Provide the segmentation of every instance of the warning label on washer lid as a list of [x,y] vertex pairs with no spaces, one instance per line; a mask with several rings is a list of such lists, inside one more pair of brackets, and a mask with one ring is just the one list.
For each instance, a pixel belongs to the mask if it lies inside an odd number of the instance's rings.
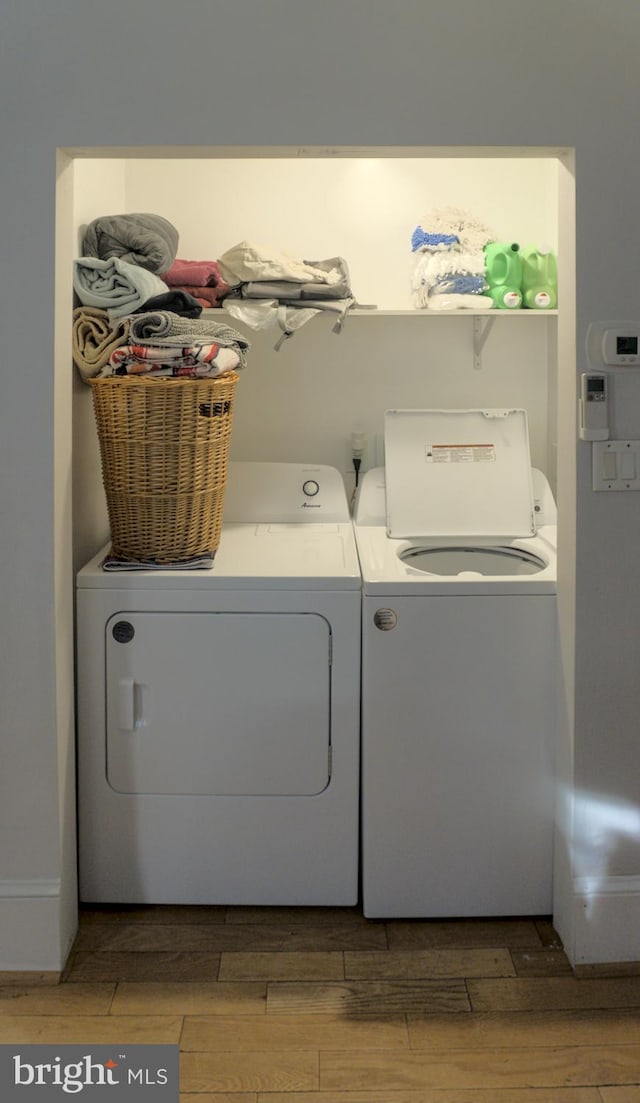
[[462,463],[495,462],[495,445],[491,444],[429,444],[425,445],[425,463]]

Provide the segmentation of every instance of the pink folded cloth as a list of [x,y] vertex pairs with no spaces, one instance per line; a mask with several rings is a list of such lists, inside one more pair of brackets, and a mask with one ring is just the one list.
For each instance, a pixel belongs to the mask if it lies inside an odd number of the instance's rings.
[[[168,270],[163,275],[163,280],[170,286],[217,286],[224,282],[222,278],[218,264],[215,260],[207,261],[199,261],[176,259]],[[228,284],[224,287],[228,289]]]

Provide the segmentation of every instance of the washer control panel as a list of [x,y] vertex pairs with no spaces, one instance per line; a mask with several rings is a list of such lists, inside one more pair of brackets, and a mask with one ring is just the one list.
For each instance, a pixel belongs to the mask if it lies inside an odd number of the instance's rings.
[[297,463],[234,461],[230,463],[224,501],[223,524],[252,522],[277,524],[350,522],[350,514],[344,481],[339,471],[331,466]]

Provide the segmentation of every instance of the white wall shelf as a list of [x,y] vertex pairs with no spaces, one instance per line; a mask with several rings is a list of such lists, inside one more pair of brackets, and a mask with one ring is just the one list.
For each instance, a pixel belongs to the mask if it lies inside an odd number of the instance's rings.
[[363,309],[355,308],[348,313],[347,317],[380,316],[384,317],[393,316],[453,317],[481,317],[495,319],[509,316],[522,317],[558,316],[558,310],[542,310],[520,309],[516,310],[470,309],[444,310],[407,308],[403,309]]
[[[381,308],[369,309],[356,307],[348,312],[346,318],[383,317],[448,317],[466,318],[481,317],[493,319],[511,317],[558,317],[558,309],[550,310],[543,310],[521,309],[515,310],[469,309],[443,310],[407,308],[391,309]],[[205,308],[202,312],[204,316],[215,316],[225,310],[221,308]]]
[[[475,370],[482,370],[482,352],[496,320],[511,316],[522,317],[558,317],[558,310],[542,310],[520,309],[516,310],[484,309],[432,310],[427,308],[423,309],[381,309],[375,308],[354,308],[346,314],[345,322],[353,318],[390,317],[410,317],[414,316],[467,318],[473,321],[473,365]],[[203,315],[214,316],[221,313],[228,314],[224,307],[203,310]],[[328,316],[336,318],[332,313]]]

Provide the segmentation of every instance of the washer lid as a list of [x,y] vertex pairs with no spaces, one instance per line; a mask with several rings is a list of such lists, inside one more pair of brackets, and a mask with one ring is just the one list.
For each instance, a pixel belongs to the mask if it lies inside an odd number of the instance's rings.
[[526,410],[519,409],[488,409],[484,410],[390,410],[385,413],[386,521],[388,536],[396,538],[435,537],[477,537],[482,539],[528,537],[536,533]]

